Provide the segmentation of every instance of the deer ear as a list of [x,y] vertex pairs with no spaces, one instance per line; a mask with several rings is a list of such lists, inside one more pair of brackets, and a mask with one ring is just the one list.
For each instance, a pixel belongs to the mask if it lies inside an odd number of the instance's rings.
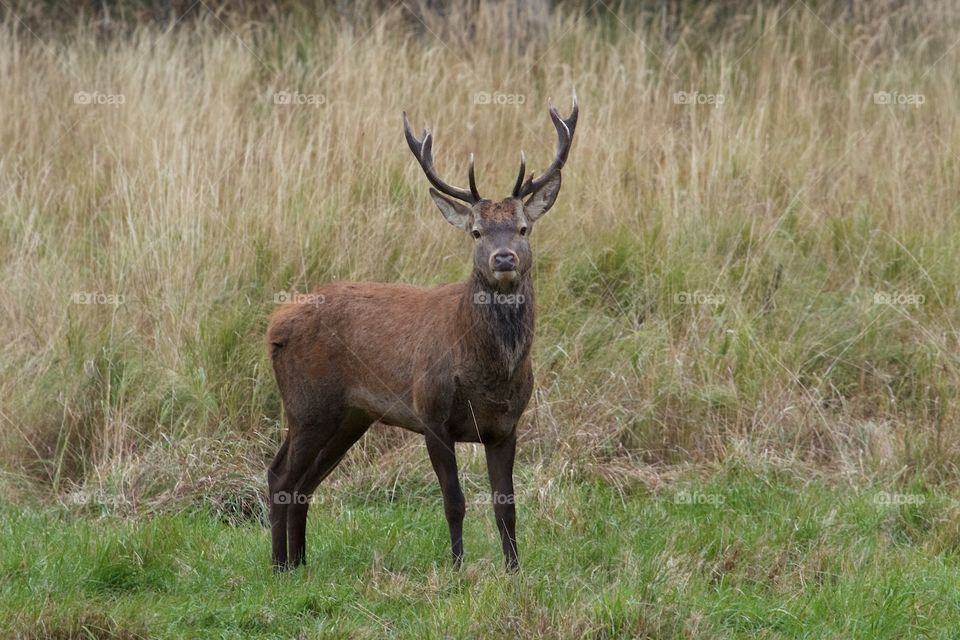
[[556,172],[544,185],[530,196],[524,204],[524,213],[531,222],[536,220],[548,211],[554,204],[559,193],[561,182],[561,176],[560,172]]
[[472,223],[472,209],[462,204],[443,195],[431,187],[429,190],[431,196],[443,215],[450,224],[464,231],[470,230]]

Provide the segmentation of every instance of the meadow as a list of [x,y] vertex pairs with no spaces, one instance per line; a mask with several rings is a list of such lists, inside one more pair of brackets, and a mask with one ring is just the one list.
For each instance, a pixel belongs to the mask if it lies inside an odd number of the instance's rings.
[[[960,221],[958,217],[960,18],[951,2],[683,3],[677,16],[627,4],[568,2],[545,14],[541,4],[490,3],[438,17],[420,2],[298,5],[256,16],[200,2],[167,21],[94,13],[46,22],[40,4],[5,5],[0,34],[0,333],[0,633],[6,637],[423,637],[700,637],[949,637],[959,621],[960,447]],[[433,128],[435,164],[452,182],[464,183],[469,153],[475,153],[481,192],[509,192],[521,148],[535,170],[551,161],[556,140],[546,112],[549,98],[564,112],[575,87],[582,112],[558,203],[533,232],[538,310],[534,396],[521,424],[518,462],[520,574],[502,571],[480,449],[459,445],[468,502],[466,570],[450,569],[440,495],[420,437],[375,426],[320,488],[308,529],[309,565],[288,577],[270,575],[264,470],[283,437],[282,411],[265,348],[265,324],[278,303],[330,280],[377,280],[432,286],[467,277],[470,241],[444,222],[403,139],[401,113]]]

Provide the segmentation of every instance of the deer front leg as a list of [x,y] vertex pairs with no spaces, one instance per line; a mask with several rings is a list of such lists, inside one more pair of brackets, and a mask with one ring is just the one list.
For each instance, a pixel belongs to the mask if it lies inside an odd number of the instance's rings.
[[465,500],[459,483],[454,439],[438,428],[426,430],[426,444],[431,463],[439,481],[443,497],[445,514],[449,529],[454,567],[460,569],[463,559],[462,525],[465,513]]
[[519,567],[519,563],[517,550],[515,500],[513,482],[513,468],[516,445],[516,426],[510,435],[498,443],[485,445],[488,473],[492,491],[494,512],[501,538],[504,557],[507,568],[512,571]]

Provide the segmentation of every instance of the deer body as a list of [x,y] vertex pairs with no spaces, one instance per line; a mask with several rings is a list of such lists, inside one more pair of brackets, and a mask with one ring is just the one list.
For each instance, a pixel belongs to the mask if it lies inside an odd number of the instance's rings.
[[534,305],[528,232],[535,221],[553,205],[560,187],[560,171],[569,149],[578,112],[575,97],[572,116],[565,121],[551,108],[560,143],[557,159],[541,178],[524,180],[524,162],[512,196],[495,203],[477,195],[471,158],[470,192],[446,185],[433,171],[429,130],[419,141],[405,123],[408,144],[435,188],[429,192],[448,221],[475,237],[474,270],[466,282],[428,289],[399,284],[339,282],[320,287],[304,302],[284,305],[272,317],[267,334],[270,353],[288,424],[287,436],[268,471],[274,568],[293,568],[305,561],[305,527],[310,495],[375,421],[422,434],[442,491],[454,562],[459,567],[463,556],[462,531],[465,503],[457,475],[455,442],[475,442],[484,444],[496,519],[508,568],[518,566],[512,473],[517,435],[516,426],[534,388],[530,355],[534,331]]
[[493,300],[494,293],[477,286],[478,294],[467,282],[426,289],[400,284],[360,283],[333,283],[317,289],[311,298],[322,302],[284,305],[273,317],[268,334],[276,377],[283,392],[284,406],[288,419],[297,424],[308,424],[331,395],[341,397],[344,405],[371,420],[425,434],[428,427],[440,425],[458,442],[496,442],[509,434],[510,422],[519,418],[533,388],[529,354],[533,336],[533,310],[532,291],[512,309],[508,305],[475,303],[476,294]]

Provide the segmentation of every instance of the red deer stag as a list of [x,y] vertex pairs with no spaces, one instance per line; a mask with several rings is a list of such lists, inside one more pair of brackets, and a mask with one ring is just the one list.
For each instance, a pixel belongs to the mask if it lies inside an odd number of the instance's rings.
[[305,527],[310,495],[375,421],[424,434],[427,451],[441,488],[455,567],[463,560],[462,523],[466,511],[454,450],[456,442],[478,442],[484,444],[496,520],[507,567],[518,567],[513,478],[517,423],[528,402],[533,384],[530,354],[534,331],[534,305],[529,237],[533,224],[554,205],[561,185],[561,171],[569,153],[578,117],[578,104],[574,93],[571,116],[564,120],[551,104],[549,113],[559,138],[557,155],[542,176],[525,178],[524,154],[511,196],[497,202],[481,198],[477,190],[472,155],[469,170],[469,190],[450,186],[439,177],[432,163],[432,135],[428,128],[417,139],[404,113],[405,139],[431,184],[430,194],[446,220],[474,238],[473,272],[466,282],[427,289],[400,284],[334,282],[316,290],[309,302],[283,305],[272,317],[268,332],[269,349],[288,424],[287,436],[268,471],[273,566],[279,571],[305,563]]

